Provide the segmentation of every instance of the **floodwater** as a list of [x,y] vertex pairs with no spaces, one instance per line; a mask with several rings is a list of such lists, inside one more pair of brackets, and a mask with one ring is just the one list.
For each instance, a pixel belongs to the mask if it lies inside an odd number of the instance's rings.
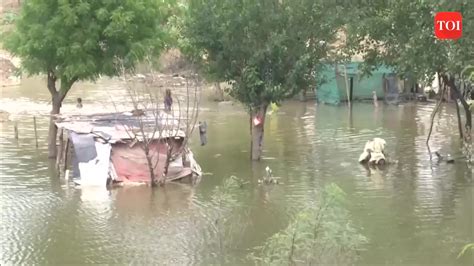
[[[473,179],[472,169],[462,162],[447,164],[431,161],[425,144],[432,104],[408,104],[397,106],[380,106],[377,110],[370,104],[354,104],[351,112],[344,106],[337,107],[290,101],[267,119],[264,143],[264,159],[259,163],[249,162],[249,146],[248,117],[239,105],[203,102],[200,119],[208,122],[208,145],[200,147],[197,136],[193,137],[192,147],[198,161],[206,174],[196,187],[180,184],[171,184],[155,190],[145,187],[130,187],[111,190],[76,188],[68,182],[55,178],[48,164],[46,149],[48,93],[42,80],[25,81],[21,88],[2,88],[1,109],[17,112],[13,119],[19,119],[19,142],[14,139],[12,122],[1,124],[0,150],[1,154],[1,217],[0,264],[69,264],[212,265],[220,262],[212,227],[214,208],[211,201],[212,190],[231,174],[249,182],[235,195],[242,204],[239,208],[241,216],[237,218],[226,236],[228,265],[250,264],[245,255],[253,248],[262,244],[267,238],[286,227],[293,212],[313,199],[325,184],[336,183],[347,193],[349,210],[354,224],[369,240],[361,252],[357,265],[473,265],[474,257],[468,255],[456,260],[457,255],[465,244],[474,242]],[[63,106],[65,111],[74,109],[74,99],[82,96],[85,108],[95,110],[110,108],[110,98],[124,96],[119,81],[104,81],[97,84],[83,84],[73,89]],[[454,109],[446,106],[435,120],[431,150],[456,155],[459,145]],[[386,140],[389,154],[399,162],[383,171],[368,172],[356,162],[366,140],[380,136]],[[267,164],[283,184],[267,187],[259,186],[257,180],[263,176]],[[35,149],[32,115],[38,116],[39,150]]]

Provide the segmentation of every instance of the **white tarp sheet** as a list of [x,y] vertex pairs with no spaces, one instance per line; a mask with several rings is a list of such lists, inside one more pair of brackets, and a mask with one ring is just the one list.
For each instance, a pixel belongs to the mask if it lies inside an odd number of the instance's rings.
[[372,140],[367,142],[362,153],[359,158],[359,162],[361,163],[365,163],[366,162],[378,164],[381,159],[386,160],[384,151],[386,143],[387,142],[383,139],[379,138],[375,138]]
[[97,154],[96,157],[87,162],[79,162],[80,179],[75,179],[74,182],[82,186],[105,186],[109,175],[110,158],[111,150],[111,144],[105,143],[95,142],[95,146]]

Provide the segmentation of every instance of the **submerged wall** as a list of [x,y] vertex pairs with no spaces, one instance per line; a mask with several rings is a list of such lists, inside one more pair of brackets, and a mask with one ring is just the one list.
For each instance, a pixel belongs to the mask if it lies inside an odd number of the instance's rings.
[[322,85],[317,88],[317,96],[318,102],[324,103],[335,104],[348,100],[348,92],[350,96],[350,90],[352,86],[352,100],[357,100],[372,99],[373,95],[372,92],[376,91],[377,96],[380,98],[384,97],[385,93],[384,88],[384,77],[394,72],[390,69],[383,66],[373,71],[369,77],[369,75],[365,75],[359,70],[360,62],[352,62],[344,65],[338,65],[337,68],[333,65],[327,65],[321,74],[324,81]]

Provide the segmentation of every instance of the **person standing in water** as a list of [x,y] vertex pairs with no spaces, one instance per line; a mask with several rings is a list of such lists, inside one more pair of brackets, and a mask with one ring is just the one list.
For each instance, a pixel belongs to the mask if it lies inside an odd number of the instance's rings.
[[378,97],[377,99],[376,91],[373,91],[373,102],[375,107],[378,107]]
[[165,110],[166,112],[170,112],[171,110],[172,104],[173,102],[171,94],[171,90],[170,89],[166,89],[165,93],[165,97],[164,102]]
[[207,144],[207,124],[204,120],[204,122],[199,121],[199,131],[201,143],[201,146],[203,146]]
[[77,102],[76,106],[79,110],[80,109],[83,107],[82,103],[82,99],[81,98],[77,98]]

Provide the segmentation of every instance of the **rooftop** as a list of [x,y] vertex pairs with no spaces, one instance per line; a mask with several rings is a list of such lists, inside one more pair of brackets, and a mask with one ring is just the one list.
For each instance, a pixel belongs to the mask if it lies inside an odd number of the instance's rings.
[[139,111],[94,114],[84,115],[79,114],[73,115],[57,115],[55,124],[58,128],[84,134],[92,133],[100,135],[108,139],[112,143],[118,141],[143,138],[142,129],[146,138],[157,139],[172,137],[185,137],[186,135],[183,129],[187,123],[182,119],[178,119],[173,116],[163,111],[151,110],[137,110]]

